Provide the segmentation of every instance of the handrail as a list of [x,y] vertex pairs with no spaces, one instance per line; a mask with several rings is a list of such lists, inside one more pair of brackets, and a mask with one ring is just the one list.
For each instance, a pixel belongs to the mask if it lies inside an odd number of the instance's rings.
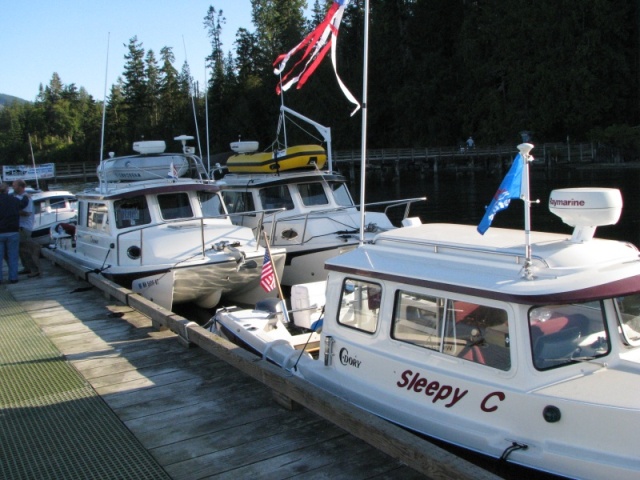
[[[256,246],[256,252],[260,247],[260,234],[264,220],[265,215],[267,211],[259,211],[236,213],[227,213],[214,216],[173,219],[139,226],[135,228],[117,233],[116,238],[117,251],[120,252],[120,244],[122,236],[134,233],[139,232],[139,238],[141,254],[140,255],[140,266],[145,265],[143,257],[144,251],[144,231],[159,227],[199,222],[200,234],[200,248],[202,257],[205,257],[206,248],[205,233],[206,220],[213,220],[229,218],[229,227],[234,226],[230,219],[231,216],[238,216],[259,215],[258,225],[254,233],[254,239]],[[116,265],[120,266],[120,259],[118,256]],[[285,209],[276,209],[277,212]]]
[[[507,252],[503,252],[475,247],[459,246],[448,244],[425,241],[385,237],[381,242],[397,243],[432,248],[434,253],[444,253],[443,250],[450,250],[460,252],[469,252],[475,254],[482,254],[487,256],[491,256],[514,259],[516,265],[524,265],[525,254],[520,254]],[[534,259],[547,268],[550,266],[544,258],[536,255],[532,255],[532,259]]]
[[[326,215],[332,213],[350,210],[359,211],[360,205],[352,205],[311,211],[304,213],[281,217],[277,217],[277,212],[273,217],[271,232],[272,232],[271,238],[273,239],[278,222],[303,220],[303,229],[299,245],[303,245],[307,242],[306,237],[308,221],[310,217],[315,216]],[[412,204],[421,201],[425,201],[427,197],[417,197],[403,200],[395,200],[376,202],[365,204],[365,211],[366,207],[388,205],[385,209],[385,214],[391,208],[399,206],[406,205],[403,220],[408,216],[410,208]],[[359,224],[353,227],[358,228]],[[331,220],[333,218],[327,217]]]

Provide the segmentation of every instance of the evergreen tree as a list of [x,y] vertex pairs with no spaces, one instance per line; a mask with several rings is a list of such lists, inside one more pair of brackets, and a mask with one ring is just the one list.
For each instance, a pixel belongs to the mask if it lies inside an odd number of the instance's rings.
[[126,61],[124,66],[122,92],[126,106],[129,135],[131,141],[139,140],[144,137],[148,130],[149,109],[148,84],[144,62],[145,52],[142,46],[142,43],[137,41],[137,35],[129,39],[128,52],[124,57]]
[[145,70],[147,86],[147,102],[149,110],[149,118],[148,122],[150,129],[149,135],[157,135],[160,129],[159,126],[161,117],[160,104],[160,74],[157,62],[153,50],[149,50],[146,55],[145,62]]
[[179,86],[178,72],[173,65],[175,58],[171,47],[164,47],[160,50],[162,65],[160,69],[159,94],[159,102],[162,113],[161,120],[162,118],[160,134],[162,139],[168,139],[181,133],[184,115],[184,101],[181,97],[180,84]]

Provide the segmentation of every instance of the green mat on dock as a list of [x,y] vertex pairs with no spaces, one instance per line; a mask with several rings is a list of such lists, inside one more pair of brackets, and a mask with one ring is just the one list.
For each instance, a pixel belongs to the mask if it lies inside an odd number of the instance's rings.
[[16,480],[27,479],[156,479],[169,478],[166,473],[79,373],[70,365],[34,321],[4,287],[0,287],[0,478]]

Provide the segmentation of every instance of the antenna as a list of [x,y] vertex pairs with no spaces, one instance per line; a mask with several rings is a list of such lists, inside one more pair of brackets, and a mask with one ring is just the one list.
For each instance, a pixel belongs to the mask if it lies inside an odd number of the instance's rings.
[[208,176],[211,169],[210,152],[209,127],[208,101],[208,86],[209,80],[207,76],[207,66],[205,60],[205,70],[204,68],[205,76],[205,121],[206,139],[207,161],[207,174]]
[[[191,99],[195,125],[198,145],[199,155],[202,159],[202,150],[201,145],[198,125],[196,113],[195,101],[193,92],[194,86],[192,83],[192,80],[189,69],[189,78],[188,78],[190,89],[190,95]],[[187,53],[185,39],[184,41],[184,36],[182,36],[184,52],[185,54],[185,63],[188,65]]]
[[35,160],[35,156],[34,156],[32,144],[30,136],[30,132],[28,135],[29,144],[31,152],[33,169],[34,169],[34,174],[36,182],[36,186],[39,191],[40,187],[39,189],[38,175]]
[[109,52],[110,36],[110,32],[108,32],[107,53],[106,57],[105,78],[103,98],[102,124],[101,129],[101,143],[100,150],[99,165],[102,171],[99,177],[99,186],[101,192],[102,190],[102,183],[104,175],[104,164],[103,160],[104,144],[104,140],[106,117],[106,94],[107,88],[108,66]]

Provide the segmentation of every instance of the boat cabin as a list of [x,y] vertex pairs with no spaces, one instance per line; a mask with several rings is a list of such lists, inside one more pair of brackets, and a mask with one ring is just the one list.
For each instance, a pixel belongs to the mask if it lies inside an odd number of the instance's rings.
[[259,210],[277,211],[282,209],[296,212],[354,207],[354,203],[350,194],[344,177],[336,174],[318,174],[311,172],[301,172],[282,176],[266,175],[241,175],[227,174],[219,183],[230,214],[249,212]]
[[[170,233],[189,228],[198,229],[204,224],[213,225],[217,223],[226,228],[231,224],[226,216],[222,199],[216,186],[204,184],[175,182],[143,189],[137,181],[134,189],[124,187],[105,195],[97,193],[79,195],[79,205],[78,224],[76,232],[76,248],[78,253],[97,258],[106,257],[115,239],[117,245],[118,259],[109,258],[110,263],[116,261],[118,265],[140,265],[146,262],[154,264],[163,257],[170,258],[188,246],[172,243]],[[141,246],[144,242],[147,254],[143,257]],[[155,247],[151,246],[156,242],[162,242]]]

